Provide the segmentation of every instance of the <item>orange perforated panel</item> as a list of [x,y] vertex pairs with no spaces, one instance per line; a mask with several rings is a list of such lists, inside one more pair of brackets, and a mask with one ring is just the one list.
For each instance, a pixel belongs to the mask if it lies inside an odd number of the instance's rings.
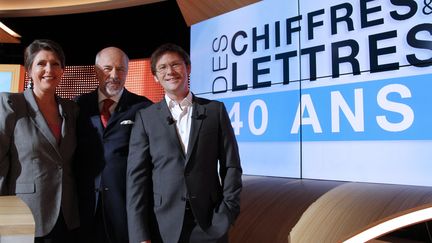
[[81,94],[93,91],[97,87],[98,83],[95,74],[94,70],[94,66],[67,66],[61,82],[57,89],[57,94],[62,97],[72,99],[77,96]]
[[[164,94],[162,87],[157,83],[154,80],[150,70],[150,59],[137,59],[135,60],[130,60],[128,75],[125,86],[128,90],[134,93],[145,96],[156,103],[161,100]],[[57,94],[64,98],[72,99],[81,94],[93,91],[97,87],[98,83],[95,74],[93,65],[89,66],[66,66],[64,74],[61,82],[57,89]],[[26,75],[25,82],[25,86],[26,88],[30,79]]]
[[145,96],[154,102],[157,102],[161,100],[164,94],[164,92],[160,84],[156,83],[151,72],[150,63],[150,59],[137,59],[129,61],[129,70],[127,80],[125,86],[129,91]]

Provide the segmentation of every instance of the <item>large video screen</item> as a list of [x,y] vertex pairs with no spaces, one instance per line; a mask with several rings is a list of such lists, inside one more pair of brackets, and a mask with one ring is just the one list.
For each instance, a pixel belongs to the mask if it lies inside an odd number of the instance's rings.
[[361,0],[349,1],[335,0],[327,1],[305,0],[264,0],[259,2],[196,24],[191,27],[191,57],[192,61],[191,90],[198,96],[219,100],[225,103],[239,144],[244,174],[317,179],[384,183],[432,186],[432,75],[432,4],[422,0]]
[[11,88],[12,73],[10,72],[0,71],[0,92],[10,92]]

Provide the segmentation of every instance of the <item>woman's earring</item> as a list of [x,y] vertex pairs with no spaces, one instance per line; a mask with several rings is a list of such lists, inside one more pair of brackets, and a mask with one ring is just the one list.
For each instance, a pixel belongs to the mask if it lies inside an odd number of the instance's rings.
[[28,83],[26,88],[29,89],[33,89],[33,82],[31,78]]

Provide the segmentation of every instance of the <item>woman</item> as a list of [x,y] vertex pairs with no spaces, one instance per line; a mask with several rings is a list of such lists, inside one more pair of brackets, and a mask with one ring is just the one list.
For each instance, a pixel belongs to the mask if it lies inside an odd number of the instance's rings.
[[26,48],[24,55],[24,63],[25,69],[33,84],[33,89],[28,89],[21,93],[0,93],[0,195],[15,195],[22,199],[32,211],[36,226],[35,235],[35,243],[50,242],[73,242],[73,235],[71,230],[77,228],[79,224],[75,183],[71,169],[71,165],[76,144],[75,129],[75,123],[78,110],[74,102],[60,98],[55,94],[56,88],[59,84],[65,68],[65,58],[62,48],[56,43],[50,40],[36,40]]

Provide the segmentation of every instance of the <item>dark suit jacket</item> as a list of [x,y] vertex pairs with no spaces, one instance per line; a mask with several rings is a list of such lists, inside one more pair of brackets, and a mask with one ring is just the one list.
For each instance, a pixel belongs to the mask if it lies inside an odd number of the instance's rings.
[[129,138],[135,115],[137,110],[144,108],[152,104],[152,102],[143,96],[139,96],[130,92],[125,89],[114,112],[111,116],[105,129],[103,129],[100,118],[100,113],[98,105],[98,94],[97,90],[80,96],[76,100],[80,108],[77,127],[78,135],[78,144],[76,158],[76,171],[78,182],[78,186],[82,231],[85,233],[94,233],[94,217],[97,203],[103,198],[103,207],[104,213],[107,217],[108,232],[113,243],[128,242],[126,212],[125,204],[126,190],[125,182],[127,160],[129,145]]
[[[127,204],[130,242],[134,243],[150,239],[153,227],[160,231],[163,241],[169,243],[178,241],[181,232],[185,208],[186,200],[190,201],[193,213],[199,225],[207,233],[202,240],[215,240],[227,233],[231,224],[235,221],[240,211],[239,199],[242,186],[241,176],[242,172],[237,144],[225,106],[220,102],[198,98],[194,96],[190,136],[187,153],[185,155],[180,144],[175,125],[170,119],[171,114],[165,100],[137,113],[135,124],[131,135],[127,174]],[[155,222],[151,222],[152,217],[155,216]],[[218,173],[218,163],[220,168],[220,173]]]
[[69,229],[77,228],[79,224],[76,187],[72,169],[73,154],[76,146],[75,125],[78,109],[75,102],[57,97],[59,111],[63,120],[61,130],[61,141],[58,145],[37,104],[31,89],[27,89],[24,93],[0,93],[0,195],[16,195],[24,201],[32,212],[36,224],[35,237],[46,236],[53,228],[59,216],[61,209],[66,223]]

